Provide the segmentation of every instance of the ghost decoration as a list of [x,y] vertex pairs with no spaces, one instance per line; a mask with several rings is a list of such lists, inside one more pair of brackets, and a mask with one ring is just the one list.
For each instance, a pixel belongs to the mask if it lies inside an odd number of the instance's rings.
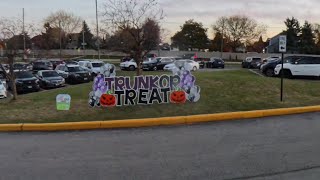
[[188,63],[186,61],[180,60],[174,62],[174,66],[172,69],[173,76],[174,75],[178,75],[180,78],[180,82],[178,86],[180,86],[178,88],[184,91],[185,91],[186,95],[188,101],[192,102],[196,102],[200,100],[200,87],[195,85],[195,77],[191,74],[192,66]]
[[116,66],[112,64],[106,63],[108,64],[104,64],[106,65],[100,67],[100,70],[101,74],[102,74],[106,77],[115,77],[116,75]]
[[105,64],[104,66],[100,67],[100,74],[99,74],[94,78],[93,89],[94,90],[89,93],[89,101],[88,103],[90,107],[100,107],[100,99],[102,95],[108,93],[106,92],[112,88],[110,87],[108,87],[105,82],[105,78],[108,77],[115,77],[116,75],[116,69],[115,65],[111,64]]

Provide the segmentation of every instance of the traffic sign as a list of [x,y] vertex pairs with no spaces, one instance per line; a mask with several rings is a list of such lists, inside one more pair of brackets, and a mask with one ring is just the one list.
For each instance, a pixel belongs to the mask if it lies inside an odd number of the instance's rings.
[[86,43],[81,43],[82,46],[86,46],[88,44]]
[[279,35],[279,52],[285,53],[286,52],[287,38],[285,35],[281,35],[280,37]]

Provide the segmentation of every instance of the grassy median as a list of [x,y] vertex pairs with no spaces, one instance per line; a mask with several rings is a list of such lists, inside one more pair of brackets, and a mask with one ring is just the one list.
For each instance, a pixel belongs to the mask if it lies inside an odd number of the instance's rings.
[[[281,103],[279,100],[280,79],[276,78],[267,78],[258,76],[245,70],[237,70],[233,71],[207,72],[196,72],[197,84],[201,86],[201,100],[197,103],[188,103],[184,105],[168,104],[141,106],[142,105],[110,108],[89,108],[88,103],[88,94],[91,89],[92,83],[76,85],[61,89],[57,89],[19,96],[19,100],[6,104],[0,104],[0,123],[18,123],[35,122],[39,123],[50,122],[77,121],[112,120],[122,119],[143,118],[203,114],[223,112],[252,110],[269,109],[274,108],[303,106],[320,104],[320,81],[313,80],[285,80],[285,102]],[[66,112],[62,111],[57,111],[55,105],[55,99],[56,95],[62,93],[66,93],[71,95],[72,99],[71,110]],[[119,72],[118,75],[134,75],[134,72]],[[150,71],[148,74],[157,74]]]

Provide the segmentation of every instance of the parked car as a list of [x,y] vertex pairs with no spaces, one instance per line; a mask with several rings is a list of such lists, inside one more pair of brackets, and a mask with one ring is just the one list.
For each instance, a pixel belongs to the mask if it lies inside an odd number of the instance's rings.
[[5,85],[1,80],[0,82],[0,99],[7,98],[7,90]]
[[[199,69],[200,67],[199,63],[193,60],[185,59],[187,60],[179,60],[175,62],[183,64],[186,63],[186,66],[188,67],[186,67],[188,70],[195,71]],[[167,71],[171,71],[176,67],[175,63],[171,63],[166,65],[165,65],[163,69]]]
[[120,63],[120,66],[121,70],[126,70],[135,71],[133,70],[137,69],[137,64],[134,59],[129,60],[131,61],[127,61]]
[[157,57],[157,55],[152,53],[148,53],[150,54],[146,54],[143,58],[144,61],[149,60],[150,60]]
[[100,68],[106,64],[102,61],[100,61],[94,60],[96,61],[83,60],[78,62],[79,66],[80,66],[91,73],[91,75],[95,77],[96,75],[100,73]]
[[165,65],[163,70],[167,71],[171,71],[177,66],[173,63],[170,63],[170,64]]
[[46,70],[53,70],[53,65],[50,61],[46,60],[40,60],[32,62],[33,67],[33,71]]
[[123,62],[129,61],[134,58],[127,56],[126,56],[124,57],[120,60],[120,63]]
[[[40,90],[39,80],[31,73],[33,72],[27,71],[14,71],[15,76],[16,78],[15,82],[17,91],[17,93],[31,92],[35,92]],[[8,88],[12,90],[12,88],[11,83],[8,83]]]
[[191,69],[193,71],[198,71],[196,70],[200,69],[200,67],[199,63],[193,60],[186,60],[186,62],[189,66],[190,67],[187,69]]
[[261,70],[264,65],[270,62],[276,61],[282,59],[280,57],[274,56],[273,57],[269,57],[264,59],[259,63],[258,64],[258,69],[260,69]]
[[[309,57],[305,56],[307,57],[303,57],[296,60],[293,60],[289,62],[285,62],[283,66],[283,69],[284,77],[289,78],[302,76],[305,77],[320,77],[320,57],[308,56]],[[279,64],[275,67],[275,69],[274,71],[276,76],[278,76],[281,74],[282,70],[282,66],[283,65]]]
[[78,65],[70,65],[66,64],[64,65],[58,65],[55,70],[56,70],[58,74],[64,78],[67,83],[73,84],[77,83],[90,82],[91,78],[91,74],[80,66]]
[[5,87],[8,88],[7,83],[7,79],[4,72],[0,69],[0,80],[2,83],[2,85],[3,83]]
[[16,70],[27,70],[32,71],[33,70],[33,66],[31,64],[27,63],[14,63],[13,65],[13,69]]
[[57,65],[64,64],[66,63],[62,60],[58,59],[50,59],[49,61],[52,63],[53,67],[53,69],[55,69]]
[[40,70],[42,71],[38,71],[36,76],[38,77],[40,81],[39,83],[41,88],[52,88],[61,87],[65,86],[65,79],[61,76],[54,70]]
[[74,60],[65,60],[65,62],[64,60],[65,64],[72,65],[78,65],[78,62]]
[[260,63],[262,59],[259,57],[247,57],[246,59],[242,61],[242,67],[245,68],[250,68],[248,69],[253,68],[258,68],[258,64]]
[[[262,65],[260,71],[265,75],[269,77],[271,77],[275,76],[274,70],[277,65],[280,64],[281,64],[282,60],[280,59],[269,59],[267,63]],[[284,62],[286,63],[290,62],[293,62],[303,57],[304,56],[289,56],[285,58],[284,57]]]
[[180,57],[183,59],[187,59],[194,60],[195,56],[196,57],[195,53],[188,53],[190,54],[185,54]]
[[143,62],[142,66],[143,70],[153,70],[151,71],[163,70],[165,65],[175,62],[173,61],[176,60],[170,57],[158,57],[156,58],[155,58],[150,61]]
[[211,60],[210,61],[206,63],[207,68],[223,68],[225,67],[225,63],[224,62],[221,58],[213,57],[209,59]]

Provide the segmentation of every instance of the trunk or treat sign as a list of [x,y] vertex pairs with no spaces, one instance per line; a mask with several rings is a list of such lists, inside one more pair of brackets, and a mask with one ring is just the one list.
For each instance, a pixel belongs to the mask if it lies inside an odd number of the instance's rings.
[[60,94],[56,96],[56,102],[57,110],[61,110],[63,111],[70,110],[71,100],[71,96],[67,94]]
[[195,85],[196,79],[185,65],[178,65],[177,63],[172,75],[164,75],[156,76],[152,75],[128,77],[111,75],[108,73],[100,74],[94,79],[93,90],[89,95],[89,105],[92,107],[110,107],[119,106],[140,105],[170,103],[182,104],[188,102],[197,102],[200,98],[200,87]]

